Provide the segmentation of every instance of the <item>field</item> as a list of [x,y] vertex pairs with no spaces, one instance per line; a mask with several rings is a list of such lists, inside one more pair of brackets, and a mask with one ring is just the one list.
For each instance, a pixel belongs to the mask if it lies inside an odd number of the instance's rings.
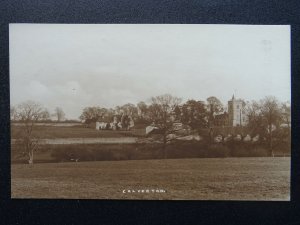
[[[70,127],[72,126],[44,126],[40,125],[35,127],[33,131],[33,136],[38,137],[44,139],[67,138],[93,138],[124,137],[137,137],[145,135],[145,128],[138,128],[131,131],[117,131],[107,130],[101,131],[90,128],[87,128],[82,125],[76,126]],[[19,138],[22,130],[22,126],[11,126],[11,139]]]
[[152,199],[195,200],[289,200],[290,192],[290,157],[271,158],[265,157],[263,158],[222,158],[182,159],[148,160],[112,161],[92,162],[52,163],[28,165],[22,164],[12,164],[11,169],[11,192],[12,198],[49,198],[72,199]]
[[[27,164],[27,156],[19,157],[19,153],[23,151],[22,146],[12,144],[11,193],[13,198],[55,198],[78,199],[160,199],[189,200],[289,200],[290,157],[259,157],[251,158],[251,156],[268,156],[268,151],[260,147],[254,149],[241,145],[230,148],[220,145],[208,145],[204,142],[177,142],[167,147],[167,159],[162,160],[160,148],[149,144],[129,144],[113,143],[109,144],[101,143],[86,143],[91,140],[123,140],[141,138],[145,137],[145,128],[140,126],[130,131],[114,131],[108,130],[100,131],[82,126],[49,126],[41,125],[35,127],[34,136],[47,140],[48,144],[41,145],[35,155],[35,164],[31,166]],[[20,137],[21,126],[11,126],[11,138],[15,139]],[[67,162],[72,158],[80,162]],[[229,158],[233,156],[248,157],[246,158]],[[76,143],[82,139],[84,143]],[[70,144],[59,144],[65,142]]]
[[[128,131],[120,130],[116,131],[108,130],[96,130],[92,128],[87,128],[82,124],[74,126],[63,126],[64,124],[54,124],[40,124],[36,126],[33,131],[33,138],[39,138],[39,145],[34,154],[34,161],[37,163],[46,162],[57,163],[55,162],[82,161],[133,160],[140,160],[159,159],[166,158],[170,159],[181,158],[210,158],[214,157],[218,158],[231,157],[267,157],[272,155],[266,143],[255,145],[251,143],[214,143],[210,143],[207,138],[200,141],[194,141],[174,140],[168,144],[165,150],[166,155],[164,157],[162,145],[151,142],[145,134],[145,124],[137,124],[132,130]],[[28,156],[25,151],[24,144],[20,141],[23,139],[18,140],[22,134],[22,125],[11,125],[11,132],[12,143],[11,148],[11,163],[28,163]],[[281,142],[273,145],[273,156],[290,156],[290,144]]]

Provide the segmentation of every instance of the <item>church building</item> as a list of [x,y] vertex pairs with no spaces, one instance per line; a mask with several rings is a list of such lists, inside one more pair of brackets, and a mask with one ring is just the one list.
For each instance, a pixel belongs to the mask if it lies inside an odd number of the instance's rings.
[[246,104],[245,103],[242,99],[235,99],[234,95],[233,95],[231,100],[228,101],[228,120],[229,126],[245,126],[247,123],[247,118],[245,108]]

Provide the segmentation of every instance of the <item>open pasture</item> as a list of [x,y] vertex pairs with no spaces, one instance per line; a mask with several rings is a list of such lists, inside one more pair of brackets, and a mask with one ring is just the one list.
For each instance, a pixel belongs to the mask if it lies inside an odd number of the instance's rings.
[[[11,190],[12,198],[49,198],[72,199],[152,199],[195,200],[290,200],[290,157],[271,158],[265,157],[263,158],[221,158],[149,160],[86,162],[35,164],[31,166],[22,164],[13,164],[11,168]],[[166,192],[154,192],[150,190],[162,190]]]
[[[76,126],[44,126],[40,125],[35,127],[33,131],[33,136],[38,137],[44,139],[67,138],[98,138],[121,137],[137,137],[145,135],[145,128],[133,129],[129,131],[125,131],[121,130],[120,131],[106,130],[98,130],[84,127],[84,125]],[[11,139],[15,139],[20,137],[22,130],[22,126],[16,126],[12,125],[11,128]]]

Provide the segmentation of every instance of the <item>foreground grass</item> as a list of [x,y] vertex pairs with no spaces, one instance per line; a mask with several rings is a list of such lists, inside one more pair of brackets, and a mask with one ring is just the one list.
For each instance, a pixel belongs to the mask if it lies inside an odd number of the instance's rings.
[[[151,199],[224,200],[289,200],[290,178],[290,158],[225,158],[221,159],[184,159],[121,161],[113,161],[74,163],[55,163],[28,165],[12,165],[11,172],[11,190],[12,198],[34,198],[111,199]],[[150,189],[150,193],[128,193],[127,190],[146,190]],[[151,189],[158,190],[165,190],[165,193],[152,193]],[[125,189],[127,193],[123,193]]]

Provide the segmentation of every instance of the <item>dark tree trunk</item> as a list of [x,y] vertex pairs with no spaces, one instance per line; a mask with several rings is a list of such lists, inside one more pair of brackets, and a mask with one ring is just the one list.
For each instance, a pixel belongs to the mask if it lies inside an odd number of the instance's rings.
[[163,154],[163,158],[166,159],[166,150],[167,140],[167,136],[166,132],[164,132],[163,139],[163,150],[162,148]]
[[269,132],[270,138],[269,142],[270,154],[273,158],[274,157],[273,150],[273,141],[272,128],[272,124],[270,124],[269,127]]

